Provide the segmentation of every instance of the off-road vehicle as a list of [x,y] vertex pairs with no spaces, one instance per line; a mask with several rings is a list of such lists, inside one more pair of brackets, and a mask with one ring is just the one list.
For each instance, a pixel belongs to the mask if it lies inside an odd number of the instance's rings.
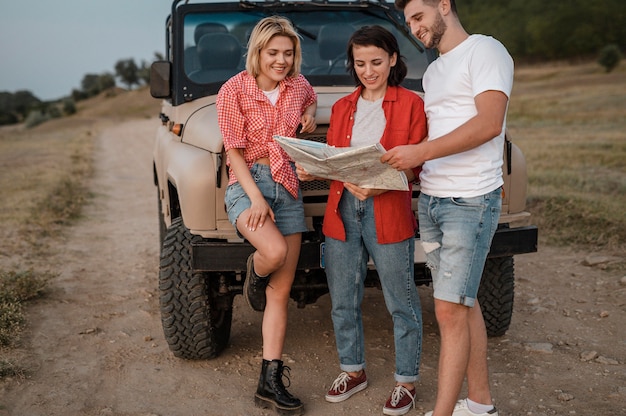
[[[226,161],[215,105],[218,89],[231,76],[244,69],[246,45],[252,28],[262,17],[281,14],[291,20],[301,37],[303,57],[302,71],[318,94],[317,130],[303,138],[324,142],[333,103],[354,90],[354,82],[345,67],[347,41],[355,29],[364,25],[382,25],[396,35],[409,70],[403,86],[418,93],[422,92],[421,78],[427,66],[437,55],[435,51],[425,49],[408,31],[402,14],[386,1],[239,1],[215,3],[174,0],[166,25],[165,60],[153,63],[151,70],[151,95],[163,99],[160,117],[162,124],[157,130],[154,148],[154,179],[157,190],[161,246],[159,280],[160,306],[165,337],[175,356],[190,359],[214,358],[226,347],[230,336],[234,297],[241,293],[246,274],[246,259],[254,248],[238,236],[228,220],[224,204],[224,195],[228,180]],[[504,154],[503,211],[486,266],[479,295],[489,335],[503,335],[509,327],[513,309],[514,283],[513,255],[537,251],[537,228],[529,224],[529,213],[525,212],[526,178],[525,160],[519,149],[507,139]],[[301,253],[291,296],[300,308],[312,303],[328,292],[323,264],[324,240],[321,227],[329,187],[325,181],[302,183],[306,219],[309,231],[303,235]],[[428,285],[431,279],[420,244],[415,244],[415,281],[416,285]],[[373,264],[366,282],[368,288],[380,285]],[[414,185],[413,192],[415,211],[420,188]]]

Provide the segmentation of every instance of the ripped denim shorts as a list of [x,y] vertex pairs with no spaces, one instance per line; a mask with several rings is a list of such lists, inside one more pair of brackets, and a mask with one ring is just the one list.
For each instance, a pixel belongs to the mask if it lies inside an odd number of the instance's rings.
[[471,307],[474,305],[485,263],[497,227],[501,209],[501,187],[482,196],[467,198],[448,197],[444,198],[433,197],[422,193],[419,198],[418,211],[420,237],[426,256],[427,265],[430,269],[433,277],[434,298]]

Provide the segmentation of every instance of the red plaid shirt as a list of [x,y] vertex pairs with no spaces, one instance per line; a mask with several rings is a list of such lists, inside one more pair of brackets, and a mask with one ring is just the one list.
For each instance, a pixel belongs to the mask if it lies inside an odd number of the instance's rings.
[[[273,139],[273,135],[280,135],[294,137],[302,115],[305,109],[317,100],[317,96],[308,81],[301,75],[295,78],[288,77],[279,83],[279,98],[274,107],[258,87],[255,78],[250,75],[246,71],[242,71],[226,82],[221,88],[218,94],[216,104],[218,112],[218,121],[222,135],[225,149],[244,149],[243,155],[249,169],[260,158],[268,157],[273,180],[281,184],[297,199],[299,183],[296,175],[290,165],[291,159]],[[237,181],[234,172],[230,170],[229,185]],[[228,166],[231,160],[227,160]]]

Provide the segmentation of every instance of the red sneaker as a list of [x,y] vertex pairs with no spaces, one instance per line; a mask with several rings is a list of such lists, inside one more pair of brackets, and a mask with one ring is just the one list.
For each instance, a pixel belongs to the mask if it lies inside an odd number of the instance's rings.
[[343,401],[349,398],[356,393],[365,389],[368,383],[364,369],[359,377],[351,377],[347,372],[342,372],[334,381],[325,397],[325,399],[329,402],[335,403]]
[[394,389],[390,397],[383,408],[383,414],[394,416],[406,414],[412,406],[415,407],[415,387],[410,391],[403,386],[397,385]]

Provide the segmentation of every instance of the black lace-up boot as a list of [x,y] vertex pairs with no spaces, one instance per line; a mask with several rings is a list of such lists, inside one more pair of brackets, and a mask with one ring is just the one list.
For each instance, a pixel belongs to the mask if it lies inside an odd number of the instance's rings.
[[267,408],[274,408],[278,414],[288,416],[303,414],[303,405],[301,401],[290,394],[287,390],[282,380],[285,369],[287,373],[285,376],[290,383],[289,374],[290,368],[283,365],[282,360],[275,360],[269,361],[264,359],[262,363],[262,367],[257,390],[255,396],[255,404],[260,407]]
[[253,260],[254,252],[248,257],[247,264],[247,273],[243,288],[243,295],[246,302],[254,311],[264,311],[266,304],[266,296],[265,292],[269,281],[269,277],[259,277],[254,271],[254,264]]

